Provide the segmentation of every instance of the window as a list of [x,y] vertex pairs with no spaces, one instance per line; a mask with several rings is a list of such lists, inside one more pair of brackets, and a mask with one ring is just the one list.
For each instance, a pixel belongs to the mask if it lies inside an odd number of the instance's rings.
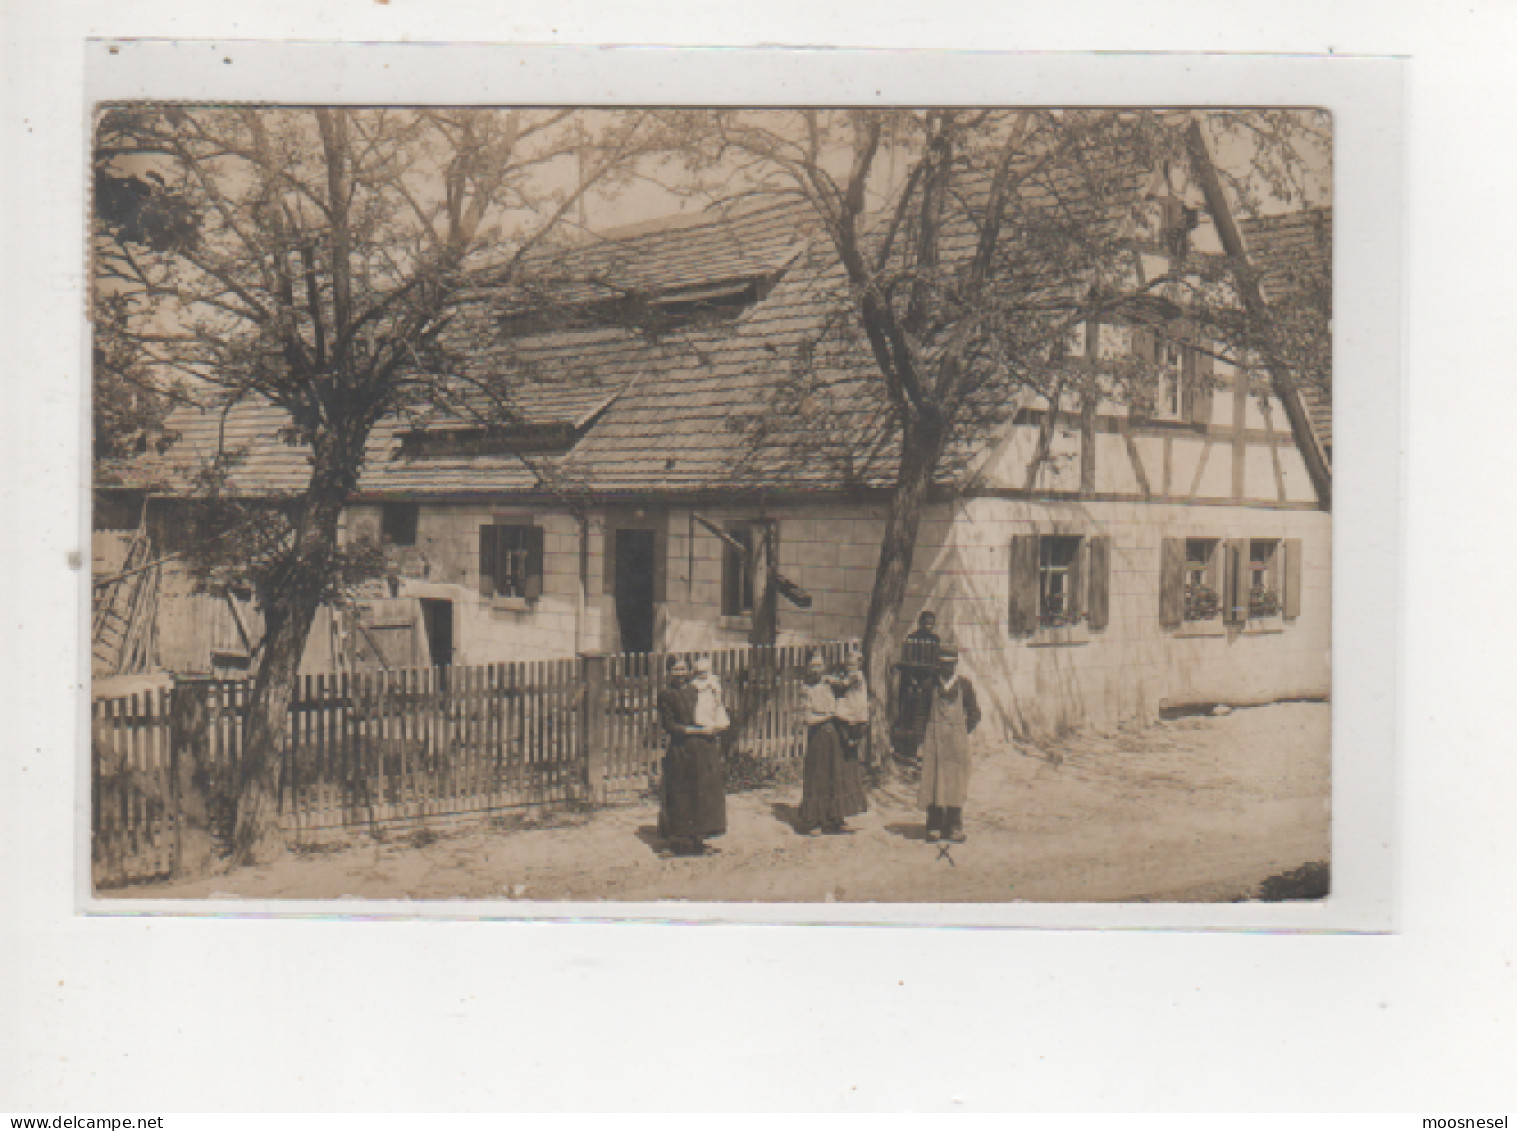
[[482,596],[534,600],[541,596],[543,581],[543,528],[531,525],[487,525],[479,528],[479,591]]
[[727,535],[747,552],[742,554],[732,545],[723,542],[721,615],[731,617],[750,615],[754,607],[754,552],[756,543],[755,528],[751,525],[741,525],[728,528]]
[[[1240,629],[1270,625],[1267,631],[1279,631],[1282,622],[1293,621],[1302,614],[1302,545],[1299,539],[1236,538],[1221,542],[1209,539],[1164,539],[1161,587],[1161,623],[1172,626],[1198,619],[1191,614],[1210,606],[1210,597],[1199,608],[1191,587],[1201,578],[1215,579],[1205,587],[1215,591],[1223,623]],[[1210,546],[1210,565],[1204,573],[1200,569],[1205,548]]]
[[1135,327],[1132,332],[1132,353],[1138,358],[1156,368],[1152,407],[1147,414],[1154,420],[1205,425],[1212,421],[1213,362],[1210,355],[1186,343],[1186,331],[1176,329],[1176,338],[1161,337],[1146,327]]
[[1274,540],[1255,540],[1249,542],[1249,554],[1247,572],[1247,606],[1249,619],[1260,619],[1278,615],[1283,611],[1279,593],[1280,585],[1277,568],[1280,543]]
[[1222,610],[1219,580],[1220,539],[1188,538],[1185,542],[1185,560],[1183,578],[1183,619],[1188,622],[1209,621],[1220,617]]
[[1110,538],[1060,534],[1019,535],[1012,538],[1010,557],[1009,629],[1012,634],[1063,639],[1062,631],[1081,625],[1092,630],[1105,630],[1109,621]]
[[416,542],[419,512],[419,504],[400,502],[388,502],[383,505],[381,520],[381,539],[384,544],[406,547],[414,546]]
[[1077,622],[1081,611],[1078,590],[1078,560],[1081,538],[1066,536],[1050,536],[1040,539],[1038,624],[1044,627],[1060,627]]
[[1160,371],[1155,401],[1155,417],[1163,419],[1179,419],[1183,416],[1185,376],[1185,351],[1179,344],[1161,339],[1155,346],[1155,362]]

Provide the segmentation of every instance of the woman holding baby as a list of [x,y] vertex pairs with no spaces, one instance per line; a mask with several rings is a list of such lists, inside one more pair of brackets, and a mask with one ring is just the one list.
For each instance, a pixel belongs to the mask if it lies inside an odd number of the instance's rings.
[[858,656],[850,651],[843,679],[828,678],[826,660],[820,651],[813,649],[807,656],[804,697],[807,740],[803,770],[802,797],[796,829],[806,835],[847,833],[845,818],[867,811],[860,752],[868,718],[867,695]]
[[699,855],[711,850],[704,839],[726,833],[725,788],[719,738],[730,725],[709,655],[698,656],[693,666],[683,655],[672,655],[668,657],[666,686],[657,699],[660,721],[669,738],[663,765],[663,782],[659,828],[660,838],[669,842],[676,855]]

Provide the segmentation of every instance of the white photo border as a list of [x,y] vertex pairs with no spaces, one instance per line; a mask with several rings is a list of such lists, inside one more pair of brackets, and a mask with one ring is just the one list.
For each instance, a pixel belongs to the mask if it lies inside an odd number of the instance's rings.
[[[68,708],[78,723],[73,797],[76,909],[93,915],[593,921],[1358,932],[1395,930],[1400,612],[1405,210],[1404,60],[1344,57],[685,48],[131,40],[86,42],[83,123],[105,101],[542,105],[976,105],[1289,106],[1326,108],[1334,114],[1334,381],[1332,895],[1322,902],[1210,904],[846,904],[379,901],[115,900],[91,895],[89,874],[88,641],[80,638]],[[80,290],[79,510],[74,517],[80,545],[89,546],[88,333]],[[85,236],[82,196],[77,240],[82,262]],[[88,570],[78,577],[81,608],[88,597]]]

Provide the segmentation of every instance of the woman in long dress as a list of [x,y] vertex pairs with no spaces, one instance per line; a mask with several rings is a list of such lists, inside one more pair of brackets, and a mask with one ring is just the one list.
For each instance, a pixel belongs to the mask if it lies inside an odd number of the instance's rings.
[[939,673],[933,689],[931,709],[921,747],[922,770],[917,804],[926,809],[926,838],[930,843],[941,839],[959,843],[965,840],[962,815],[967,793],[971,762],[969,736],[980,723],[981,714],[972,682],[959,671],[957,649],[944,644],[939,651]]
[[663,765],[663,782],[659,832],[677,855],[697,855],[711,850],[704,839],[726,833],[725,787],[717,732],[696,722],[698,691],[690,682],[690,666],[683,656],[669,657],[666,686],[658,698],[659,719],[669,737]]
[[832,684],[825,679],[826,663],[820,652],[813,651],[808,655],[804,706],[807,729],[807,744],[803,772],[803,793],[797,824],[798,831],[810,836],[819,831],[834,835],[846,832],[845,819],[868,809],[858,762],[847,760],[839,730],[841,705]]

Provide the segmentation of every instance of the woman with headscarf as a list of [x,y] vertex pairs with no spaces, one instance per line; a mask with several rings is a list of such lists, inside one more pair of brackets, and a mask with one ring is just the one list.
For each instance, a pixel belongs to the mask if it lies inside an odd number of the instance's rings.
[[867,810],[859,763],[845,757],[844,744],[840,736],[841,704],[832,683],[826,679],[826,662],[820,651],[812,650],[807,657],[804,715],[807,728],[807,741],[803,772],[803,790],[797,825],[798,831],[811,836],[818,831],[833,835],[846,832],[845,818]]
[[966,798],[971,763],[968,737],[980,723],[981,713],[972,682],[960,671],[958,650],[950,645],[942,645],[938,651],[939,668],[932,690],[931,708],[921,746],[922,768],[918,804],[927,810],[926,838],[930,843],[942,839],[961,844],[965,839],[962,812]]
[[659,832],[678,855],[697,855],[710,850],[703,840],[726,833],[725,790],[717,730],[697,723],[698,689],[692,685],[690,665],[682,655],[671,655],[667,662],[667,682],[658,699],[659,720],[669,737],[663,765],[663,782]]

